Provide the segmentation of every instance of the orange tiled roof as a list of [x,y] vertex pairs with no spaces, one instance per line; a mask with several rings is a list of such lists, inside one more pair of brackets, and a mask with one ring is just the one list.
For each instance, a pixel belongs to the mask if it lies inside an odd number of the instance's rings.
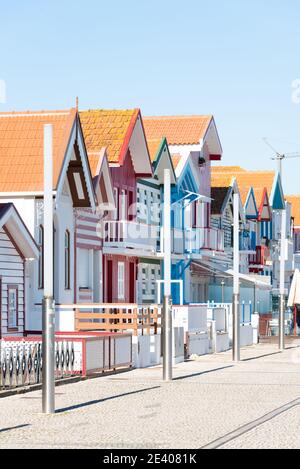
[[212,166],[212,187],[223,187],[221,186],[228,187],[231,183],[233,178],[236,178],[243,204],[245,204],[247,199],[248,194],[251,187],[253,188],[257,205],[260,206],[265,188],[267,189],[268,195],[270,197],[275,176],[275,171],[249,171],[237,166]]
[[147,143],[151,161],[153,163],[156,159],[157,153],[159,149],[162,142],[162,139],[153,139],[149,140],[148,138]]
[[38,192],[43,190],[43,124],[53,124],[53,187],[56,189],[71,131],[76,115],[76,109],[71,109],[66,111],[17,112],[7,113],[0,113],[0,192]]
[[300,227],[300,195],[296,195],[292,196],[286,196],[287,201],[290,203],[291,203],[292,209],[292,215],[294,218],[295,225],[296,227]]
[[147,139],[154,139],[166,137],[168,141],[169,145],[186,145],[199,144],[200,140],[204,137],[207,130],[212,119],[211,115],[197,116],[173,116],[151,117],[144,117],[143,120],[145,131]]
[[174,169],[176,170],[177,167],[182,157],[182,155],[178,154],[172,154],[171,156]]
[[[139,113],[139,109],[127,110],[108,110],[99,109],[95,110],[80,111],[80,119],[84,135],[86,146],[91,164],[91,169],[95,168],[94,160],[97,156],[102,148],[106,147],[108,159],[109,163],[119,163],[122,156],[122,150],[130,129],[131,124],[135,121]],[[93,177],[95,174],[92,170]]]

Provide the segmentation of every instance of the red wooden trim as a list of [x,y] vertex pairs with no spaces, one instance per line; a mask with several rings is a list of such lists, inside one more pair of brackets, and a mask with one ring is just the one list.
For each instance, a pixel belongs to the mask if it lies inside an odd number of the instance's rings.
[[209,157],[210,161],[221,161],[222,159],[222,155],[215,154],[211,154]]
[[136,177],[139,178],[150,177],[153,175],[150,173],[136,173]]
[[139,114],[139,110],[136,110],[133,114],[129,125],[123,142],[120,153],[119,158],[119,162],[122,166],[124,163],[132,134]]
[[[264,188],[262,199],[258,212],[258,221],[270,221],[271,219],[271,213],[267,188]],[[262,218],[262,213],[264,208],[266,208],[268,209],[269,217],[268,219]],[[265,204],[265,199],[267,199],[267,201]]]

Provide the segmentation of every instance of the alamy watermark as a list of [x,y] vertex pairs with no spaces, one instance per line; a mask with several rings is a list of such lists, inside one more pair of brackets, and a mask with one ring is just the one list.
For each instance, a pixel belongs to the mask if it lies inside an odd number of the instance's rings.
[[0,79],[0,104],[2,104],[6,103],[6,84],[4,80],[2,79]]

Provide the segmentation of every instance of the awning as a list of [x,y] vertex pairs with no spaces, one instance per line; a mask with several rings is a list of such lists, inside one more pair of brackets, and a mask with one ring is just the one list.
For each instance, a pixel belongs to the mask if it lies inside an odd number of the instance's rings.
[[[233,280],[234,273],[232,269],[229,269],[225,266],[220,263],[219,264],[215,262],[210,263],[206,263],[202,261],[194,261],[191,263],[198,267],[199,267],[199,271],[203,269],[203,271],[207,273],[207,275],[222,279],[228,279]],[[249,284],[253,286],[256,286],[261,289],[270,290],[271,292],[272,287],[268,280],[268,277],[264,277],[260,280],[255,276],[243,274],[239,273],[239,280],[244,283]]]

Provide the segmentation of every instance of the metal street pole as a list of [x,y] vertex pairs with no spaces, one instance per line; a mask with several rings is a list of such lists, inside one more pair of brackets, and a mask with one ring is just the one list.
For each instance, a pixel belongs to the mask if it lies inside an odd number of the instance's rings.
[[163,314],[163,377],[164,381],[172,381],[172,367],[173,355],[172,351],[173,347],[172,340],[173,340],[172,319],[171,279],[171,175],[169,169],[165,169],[164,172],[164,291]]
[[233,231],[234,235],[233,246],[234,256],[233,262],[234,266],[233,291],[233,362],[240,362],[240,299],[239,276],[239,265],[240,261],[239,257],[239,196],[236,192],[234,195],[234,229]]
[[43,310],[42,325],[43,329],[42,340],[43,362],[42,375],[42,409],[44,414],[53,414],[55,411],[55,379],[54,375],[55,357],[55,316],[53,296],[53,194],[53,127],[50,123],[44,126],[44,264],[43,268],[44,276],[44,287]]
[[286,210],[283,210],[282,213],[281,235],[280,254],[280,284],[279,307],[279,350],[282,351],[285,349],[285,261],[286,251],[285,253],[286,245]]

